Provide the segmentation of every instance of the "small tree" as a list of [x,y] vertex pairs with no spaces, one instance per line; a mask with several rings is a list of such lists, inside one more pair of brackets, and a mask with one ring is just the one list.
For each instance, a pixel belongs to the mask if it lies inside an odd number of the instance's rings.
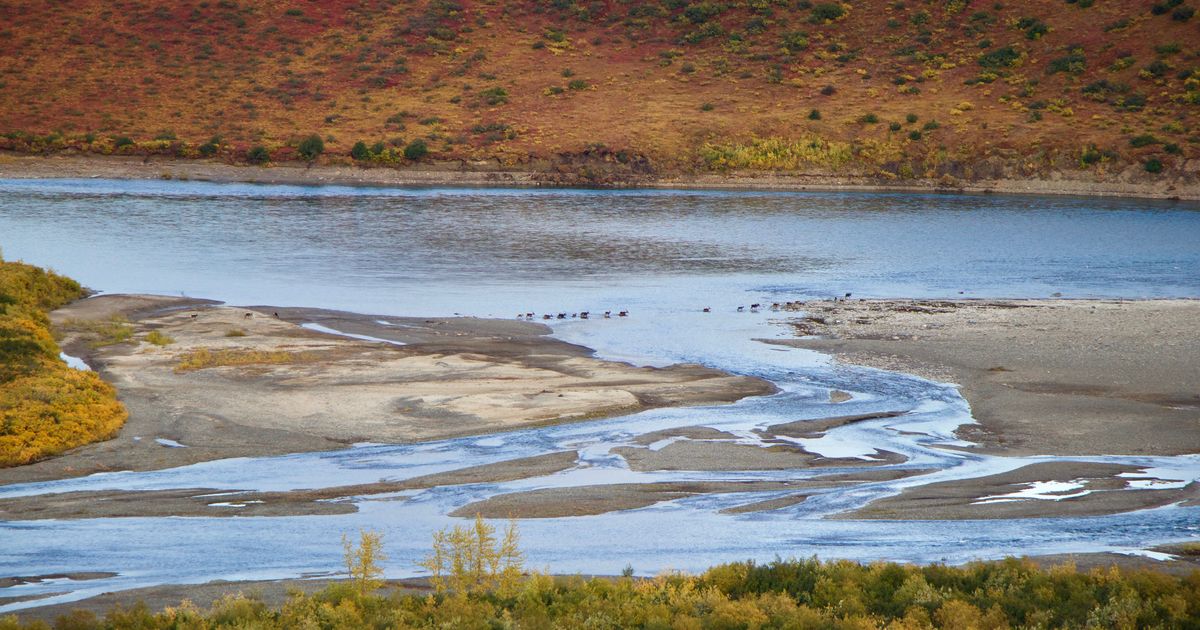
[[428,147],[425,141],[421,139],[416,139],[405,147],[404,152],[404,157],[409,160],[416,161],[420,160],[428,154]]
[[306,160],[311,161],[316,159],[324,150],[324,143],[320,136],[316,134],[312,134],[300,142],[297,149],[299,155]]
[[450,592],[460,596],[489,591],[497,591],[503,594],[514,592],[522,575],[522,557],[519,548],[519,537],[515,522],[510,521],[501,539],[497,540],[494,527],[477,515],[473,524],[435,532],[432,552],[419,565],[431,572],[430,582],[438,592]]
[[351,148],[351,156],[356,160],[366,160],[370,158],[370,151],[364,141],[359,141]]
[[344,561],[352,583],[361,597],[380,588],[383,584],[382,579],[383,569],[379,564],[388,558],[382,551],[382,533],[360,530],[359,545],[355,547],[348,536],[343,534],[342,540],[344,551]]

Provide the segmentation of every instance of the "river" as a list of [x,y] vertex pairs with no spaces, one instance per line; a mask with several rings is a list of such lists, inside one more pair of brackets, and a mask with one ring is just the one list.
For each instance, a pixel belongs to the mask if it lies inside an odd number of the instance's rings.
[[[748,496],[708,495],[598,516],[522,520],[519,525],[529,565],[559,573],[617,573],[627,566],[644,575],[671,568],[695,571],[721,561],[782,556],[957,562],[1015,554],[1109,551],[1137,553],[1157,543],[1200,537],[1200,509],[1168,508],[1093,518],[928,522],[830,520],[826,517],[916,483],[983,475],[1059,458],[988,458],[933,446],[954,441],[954,428],[973,419],[955,387],[902,374],[833,365],[825,355],[755,341],[792,334],[777,314],[736,312],[741,304],[839,296],[872,297],[1200,297],[1200,206],[1188,203],[1086,198],[915,194],[427,189],[267,186],[168,181],[0,180],[0,246],[5,257],[51,267],[99,291],[180,294],[246,304],[325,307],[385,315],[461,315],[508,318],[519,312],[630,310],[629,319],[554,322],[556,336],[597,349],[599,356],[653,365],[688,361],[772,380],[782,392],[718,407],[652,411],[607,420],[412,445],[366,445],[338,452],[210,462],[169,470],[0,487],[0,497],[76,490],[189,488],[290,489],[398,479],[570,448],[580,452],[580,466],[555,475],[504,483],[446,487],[360,501],[351,515],[272,518],[154,518],[0,523],[0,576],[113,570],[112,579],[12,586],[5,595],[52,595],[42,602],[69,601],[102,592],[166,583],[294,577],[340,570],[341,534],[367,528],[384,532],[389,576],[412,576],[434,530],[459,522],[445,514],[475,500],[511,491],[583,484],[683,480],[803,480],[814,471],[633,472],[608,451],[648,431],[703,424],[755,441],[754,428],[829,415],[828,391],[834,387],[855,394],[837,413],[907,410],[903,418],[851,426],[806,447],[830,456],[869,457],[877,447],[907,456],[901,467],[938,470],[930,475],[825,492],[787,509],[738,515],[720,513]],[[1200,459],[1185,457],[1086,457],[1178,472],[1190,480],[1200,478]]]

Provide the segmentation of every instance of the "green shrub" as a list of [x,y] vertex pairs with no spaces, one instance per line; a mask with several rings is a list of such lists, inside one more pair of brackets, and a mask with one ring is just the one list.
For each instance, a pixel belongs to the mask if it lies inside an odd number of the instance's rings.
[[126,146],[131,146],[135,144],[133,140],[127,136],[119,136],[114,139],[113,146],[114,144],[114,148],[119,149]]
[[1164,168],[1163,162],[1157,158],[1151,158],[1144,163],[1144,168],[1147,172],[1156,174],[1161,172]]
[[353,159],[361,161],[369,159],[371,157],[371,153],[364,141],[357,141],[351,150],[351,155]]
[[1165,62],[1160,59],[1157,59],[1145,67],[1145,71],[1156,78],[1162,78],[1171,70],[1170,66]]
[[715,108],[714,104],[710,102],[704,102],[700,107],[700,111],[708,112],[714,110]]
[[1151,134],[1144,134],[1135,136],[1130,139],[1130,144],[1132,147],[1139,148],[1155,144],[1160,144],[1161,141]]
[[1195,8],[1188,6],[1183,6],[1175,9],[1172,13],[1172,19],[1176,21],[1189,21],[1195,14]]
[[683,42],[689,44],[697,44],[707,39],[719,37],[724,35],[725,31],[718,22],[711,22],[705,24],[686,34],[682,39]]
[[808,115],[808,120],[820,120],[822,116],[818,109],[812,109]]
[[918,120],[918,116],[914,113],[908,113],[905,118],[906,122],[910,124],[916,123]]
[[804,50],[808,48],[810,44],[807,33],[799,31],[794,31],[783,34],[782,45],[789,53],[796,53]]
[[845,16],[846,12],[844,7],[838,3],[829,2],[815,5],[812,9],[809,22],[816,24],[835,21]]
[[1049,27],[1042,21],[1036,18],[1026,17],[1018,20],[1018,27],[1024,31],[1027,39],[1034,40],[1038,39],[1049,32]]
[[689,21],[694,24],[702,24],[719,15],[725,10],[724,6],[714,2],[707,1],[689,5],[684,8],[683,16]]
[[909,139],[913,141],[920,141],[922,138],[922,132],[917,130],[911,130],[908,135]]
[[265,163],[270,161],[271,155],[268,149],[262,145],[256,145],[247,151],[247,159],[250,163],[259,164]]
[[216,154],[219,150],[222,140],[220,136],[213,136],[209,141],[199,146],[198,151],[202,157],[210,157]]
[[480,92],[480,97],[486,104],[494,106],[507,103],[509,99],[509,95],[506,89],[498,86],[486,89]]
[[580,79],[574,79],[568,83],[568,88],[571,90],[582,90],[587,89],[589,84],[586,80]]
[[1080,52],[1073,52],[1069,54],[1055,59],[1050,62],[1048,66],[1048,74],[1054,74],[1060,72],[1064,72],[1077,75],[1082,74],[1086,67],[1086,57]]
[[879,122],[879,119],[877,115],[873,113],[869,113],[864,115],[859,118],[859,122],[865,124],[875,124]]
[[1020,57],[1020,53],[1015,50],[1012,46],[1007,46],[982,54],[978,60],[979,65],[986,68],[1005,68],[1014,66]]
[[297,147],[297,153],[304,159],[308,161],[314,161],[324,150],[324,143],[321,137],[316,134],[312,134],[301,141]]
[[889,123],[889,131],[895,132],[896,131],[900,131],[902,127],[901,123],[893,121]]
[[406,159],[413,161],[418,161],[428,155],[429,151],[427,144],[423,139],[416,139],[405,147],[403,154]]

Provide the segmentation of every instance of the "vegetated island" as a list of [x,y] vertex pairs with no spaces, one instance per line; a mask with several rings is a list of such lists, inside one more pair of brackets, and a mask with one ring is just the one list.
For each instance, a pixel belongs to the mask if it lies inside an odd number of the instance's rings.
[[859,0],[852,2],[721,2],[677,0],[643,3],[432,0],[401,2],[234,0],[166,5],[134,0],[117,7],[101,0],[74,2],[69,11],[53,0],[32,0],[4,9],[0,38],[0,176],[129,176],[227,180],[360,183],[735,187],[848,187],[1066,193],[1200,198],[1200,65],[1194,1],[1120,2],[1017,0],[1002,3]]

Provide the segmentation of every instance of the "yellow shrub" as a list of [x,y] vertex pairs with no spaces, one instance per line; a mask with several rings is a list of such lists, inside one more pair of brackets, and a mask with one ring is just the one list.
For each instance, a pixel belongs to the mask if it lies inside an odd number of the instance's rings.
[[126,409],[117,401],[115,389],[93,372],[72,369],[63,364],[50,366],[40,374],[19,378],[0,385],[0,467],[24,464],[88,443],[109,438],[116,434],[127,418]]
[[165,346],[175,342],[175,340],[171,337],[159,331],[155,330],[146,335],[146,341],[154,345],[161,346]]
[[174,370],[178,373],[216,367],[233,366],[287,364],[302,361],[311,360],[316,353],[307,352],[267,351],[240,349],[211,350],[207,348],[199,348],[182,355]]
[[127,411],[117,400],[115,390],[95,373],[70,369],[59,356],[59,349],[50,331],[46,312],[83,296],[85,292],[77,282],[30,265],[0,261],[0,467],[26,464],[84,444],[112,437],[127,419]]
[[835,168],[846,164],[852,159],[853,155],[850,143],[831,141],[815,136],[794,140],[775,137],[762,139],[756,138],[745,144],[718,145],[706,143],[701,149],[701,157],[710,168],[717,169],[735,168],[769,170],[794,170],[806,165],[816,165]]

